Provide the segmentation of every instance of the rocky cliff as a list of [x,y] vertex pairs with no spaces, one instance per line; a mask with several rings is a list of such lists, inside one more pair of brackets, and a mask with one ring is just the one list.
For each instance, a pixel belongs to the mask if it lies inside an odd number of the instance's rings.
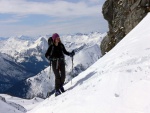
[[101,47],[102,53],[103,55],[110,50],[126,35],[143,19],[150,10],[150,0],[106,0],[106,1],[103,6],[103,10],[102,12],[104,17],[108,22],[109,28],[108,35],[106,36],[102,42]]

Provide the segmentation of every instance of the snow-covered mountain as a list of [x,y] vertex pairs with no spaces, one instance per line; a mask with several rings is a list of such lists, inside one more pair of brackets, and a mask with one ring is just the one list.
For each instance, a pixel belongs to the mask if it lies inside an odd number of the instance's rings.
[[23,35],[19,35],[21,36],[14,37],[21,40],[30,41],[31,41],[31,42],[36,40],[36,38],[34,37],[27,36]]
[[20,54],[22,49],[23,50],[27,48],[31,43],[30,41],[26,40],[22,40],[18,37],[10,37],[9,39],[1,41],[0,46],[0,50],[1,52],[9,55],[15,58],[17,54],[18,56],[19,52]]
[[[6,102],[5,98],[0,96],[0,107],[1,105],[0,112],[2,113],[6,113],[4,112],[11,113],[25,113],[26,111],[23,107],[16,104],[16,106],[13,102],[13,105],[11,102],[11,104]],[[25,110],[25,111],[24,112],[24,110]]]
[[22,80],[26,79],[32,75],[32,73],[28,72],[25,68],[14,61],[13,58],[5,54],[1,53],[0,54],[0,66],[1,64],[0,69],[0,92],[3,92],[14,85],[16,83]]
[[[48,66],[48,64],[44,56],[46,51],[48,47],[47,40],[48,40],[48,36],[42,36],[37,39],[37,40],[29,38],[30,37],[24,36],[19,36],[17,37],[10,37],[8,40],[0,41],[0,52],[7,54],[11,56],[15,59],[15,61],[24,66],[26,69],[35,74],[37,74]],[[102,34],[98,32],[93,32],[93,33],[78,35],[70,35],[62,36],[61,38],[62,42],[66,45],[67,49],[70,50],[84,46],[84,48],[96,44],[100,45],[100,42],[106,34],[107,33]],[[83,49],[82,47],[81,49]]]
[[[15,97],[13,97],[9,95],[4,94],[0,94],[0,101],[2,101],[1,107],[0,108],[0,112],[3,113],[7,112],[8,113],[18,113],[19,110],[19,113],[25,113],[30,110],[34,108],[36,106],[41,102],[43,101],[43,99],[36,97],[30,100],[23,99]],[[8,109],[5,107],[8,106]],[[9,110],[9,111],[6,110],[10,109]]]
[[[66,36],[64,36],[61,38],[65,46],[68,51],[75,50],[77,50],[73,62],[73,74],[72,71],[72,62],[70,57],[66,56],[66,73],[67,77],[66,78],[66,82],[67,82],[72,79],[72,77],[77,75],[81,72],[85,70],[95,62],[101,57],[101,52],[99,46],[103,38],[106,34],[101,34],[97,32],[93,33],[88,34],[90,35],[76,35],[70,36],[72,35]],[[22,82],[15,86],[10,89],[7,93],[12,95],[24,98],[33,98],[34,96],[38,96],[44,98],[46,97],[47,93],[53,91],[54,87],[54,76],[51,68],[51,75],[50,72],[50,66],[35,76],[27,79],[27,80]],[[49,77],[50,75],[51,79],[49,79]],[[34,88],[36,87],[34,86],[40,86],[38,87]],[[35,48],[34,46],[33,48]],[[19,89],[18,87],[19,85]]]
[[132,31],[109,52],[95,63],[86,70],[73,79],[73,83],[69,83],[65,85],[66,92],[57,97],[53,95],[42,102],[32,110],[26,113],[150,113],[150,54],[150,32],[149,34],[150,28],[150,22],[149,24],[150,16],[150,12]]
[[46,63],[46,60],[43,53],[45,52],[47,47],[48,47],[47,42],[47,38],[45,37],[39,37],[39,39],[35,40],[31,38],[23,36],[18,36],[20,37],[11,37],[7,40],[1,41],[0,50],[3,53],[7,54],[11,56],[15,59],[15,61],[22,65],[28,70],[33,73],[36,74],[38,73],[48,65],[48,63]]
[[[2,88],[0,88],[0,92],[3,92],[3,89],[7,90],[8,88],[12,87],[12,81],[14,85],[15,84],[19,84],[23,82],[23,80],[35,75],[41,71],[41,70],[46,68],[44,67],[48,65],[48,64],[44,56],[45,51],[48,46],[47,43],[47,39],[44,37],[40,37],[40,38],[36,40],[24,36],[20,36],[18,37],[10,37],[9,39],[1,40],[0,43],[0,49],[1,55],[0,53],[1,62],[2,62],[4,66],[1,66],[0,69],[0,77],[2,78],[0,83]],[[8,62],[6,55],[11,57],[11,61]],[[5,73],[5,77],[4,75]],[[46,48],[43,48],[44,47]]]
[[7,40],[9,38],[4,37],[0,37],[0,41]]

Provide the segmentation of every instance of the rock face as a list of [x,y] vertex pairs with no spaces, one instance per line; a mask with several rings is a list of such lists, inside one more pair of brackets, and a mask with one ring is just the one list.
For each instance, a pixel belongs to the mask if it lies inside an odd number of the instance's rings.
[[109,27],[108,35],[106,36],[102,42],[101,47],[102,53],[103,55],[110,50],[126,35],[143,19],[150,10],[150,0],[106,0],[106,1],[103,6],[103,11],[102,11],[104,18],[108,21]]

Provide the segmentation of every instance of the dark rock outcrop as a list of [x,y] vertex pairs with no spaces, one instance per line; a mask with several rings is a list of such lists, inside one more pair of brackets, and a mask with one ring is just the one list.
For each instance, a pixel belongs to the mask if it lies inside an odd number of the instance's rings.
[[103,55],[110,50],[126,35],[143,19],[150,10],[150,0],[106,0],[106,1],[103,6],[103,11],[102,11],[104,18],[108,21],[109,27],[108,35],[106,36],[102,42],[101,46],[101,50]]

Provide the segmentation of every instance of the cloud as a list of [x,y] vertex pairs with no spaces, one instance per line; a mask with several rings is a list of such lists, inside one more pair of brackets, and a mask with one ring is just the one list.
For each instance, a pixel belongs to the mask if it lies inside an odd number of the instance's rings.
[[87,0],[88,2],[93,3],[99,3],[103,0]]
[[82,1],[80,2],[75,3],[71,2],[63,1],[53,1],[45,3],[43,2],[37,2],[22,0],[0,0],[0,13],[5,14],[5,13],[10,14],[37,14],[48,15],[54,17],[58,17],[75,16],[90,16],[100,14],[101,6],[99,4],[97,5],[92,6],[87,3]]
[[[20,35],[35,36],[51,34],[55,32],[58,32],[60,34],[66,34],[79,33],[77,32],[84,33],[88,33],[92,31],[99,31],[103,33],[104,32],[106,32],[108,27],[105,25],[107,25],[105,20],[104,19],[102,20],[98,19],[101,17],[97,16],[95,17],[93,17],[85,19],[85,20],[83,19],[79,21],[71,22],[66,22],[51,24],[37,26],[21,25],[1,25],[2,29],[0,31],[1,36],[13,36]],[[62,21],[59,19],[55,21]]]
[[7,17],[9,19],[0,19],[0,24],[7,24],[20,22],[22,18],[28,17],[25,15],[15,15]]
[[[50,34],[56,32],[60,33],[61,34],[67,34],[80,32],[85,33],[93,31],[98,31],[103,32],[107,31],[107,24],[105,20],[103,19],[101,11],[102,9],[102,5],[105,0],[40,0],[0,0],[0,13],[2,18],[0,20],[0,35],[5,37],[6,36],[23,35],[34,36]],[[4,13],[4,18],[3,16]]]
[[12,19],[2,20],[0,20],[0,24],[6,24],[19,22],[19,19],[14,19],[16,18]]

